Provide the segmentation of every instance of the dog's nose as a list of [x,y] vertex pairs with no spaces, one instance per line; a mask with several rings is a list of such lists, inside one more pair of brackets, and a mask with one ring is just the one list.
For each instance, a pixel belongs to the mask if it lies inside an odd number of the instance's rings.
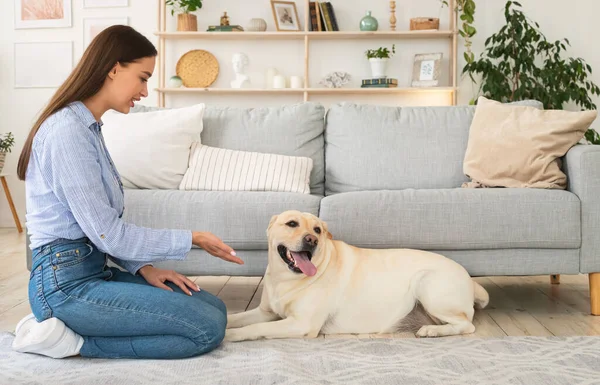
[[309,234],[304,237],[304,241],[312,246],[316,246],[318,244],[318,240],[317,237],[311,234]]

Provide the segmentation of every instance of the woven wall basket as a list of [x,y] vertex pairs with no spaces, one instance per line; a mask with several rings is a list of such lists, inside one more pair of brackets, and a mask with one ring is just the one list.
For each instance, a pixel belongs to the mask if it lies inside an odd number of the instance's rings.
[[178,61],[176,67],[176,73],[182,80],[184,86],[192,88],[202,88],[207,87],[214,83],[219,73],[219,65],[217,60],[214,55],[204,50],[191,50],[183,55]]

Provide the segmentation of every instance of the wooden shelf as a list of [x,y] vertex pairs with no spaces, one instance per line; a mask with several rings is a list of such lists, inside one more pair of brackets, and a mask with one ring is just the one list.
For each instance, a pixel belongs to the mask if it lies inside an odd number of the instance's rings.
[[310,40],[362,39],[429,39],[452,38],[454,32],[450,31],[443,31],[432,30],[428,31],[347,31],[325,32],[277,32],[273,31],[257,32],[155,32],[156,36],[166,39],[203,39],[226,40],[303,40],[306,36]]
[[[448,0],[449,24],[447,30],[395,31],[382,30],[378,31],[307,31],[310,21],[310,0],[304,0],[304,19],[303,23],[305,31],[222,32],[195,31],[191,32],[175,31],[167,31],[167,8],[165,0],[156,0],[158,7],[158,27],[155,34],[158,38],[158,52],[157,63],[159,83],[156,89],[160,106],[164,106],[166,95],[196,94],[201,93],[239,95],[301,95],[304,101],[308,101],[310,96],[329,95],[362,95],[369,94],[396,95],[420,93],[449,93],[452,106],[457,104],[458,41],[456,0]],[[175,40],[183,40],[248,41],[252,40],[261,41],[301,41],[304,49],[303,89],[264,89],[200,88],[167,88],[166,52],[168,44]],[[447,41],[449,54],[444,56],[448,61],[448,67],[442,71],[449,73],[448,87],[431,87],[427,88],[413,87],[385,88],[341,88],[337,89],[321,88],[309,88],[308,84],[315,84],[311,77],[318,75],[310,73],[310,43],[323,44],[318,42],[349,40],[377,40],[375,39],[404,40],[420,40],[423,46],[429,45],[429,41]],[[422,52],[428,52],[424,47]]]
[[156,88],[155,91],[162,93],[204,93],[227,94],[246,94],[250,93],[259,94],[300,94],[304,93],[315,94],[359,94],[363,93],[370,94],[374,94],[383,93],[381,94],[394,93],[402,94],[411,93],[448,92],[455,92],[457,88],[451,87],[409,87],[387,88],[309,88],[293,89],[289,88],[283,89],[244,89],[222,88],[191,88],[182,87],[178,88]]

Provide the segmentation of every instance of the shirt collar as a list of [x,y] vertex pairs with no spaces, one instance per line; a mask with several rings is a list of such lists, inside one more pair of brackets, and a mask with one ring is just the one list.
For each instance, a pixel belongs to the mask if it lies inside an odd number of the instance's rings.
[[76,101],[69,104],[70,108],[74,111],[77,117],[84,123],[86,127],[93,129],[100,130],[103,123],[101,120],[97,121],[89,109],[85,105],[82,101]]

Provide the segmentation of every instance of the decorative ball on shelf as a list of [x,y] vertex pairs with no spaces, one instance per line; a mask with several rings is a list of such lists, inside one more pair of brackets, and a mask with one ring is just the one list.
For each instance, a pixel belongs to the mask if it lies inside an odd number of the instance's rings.
[[246,31],[258,32],[262,32],[267,30],[267,24],[265,20],[261,18],[252,18],[249,22],[246,28]]
[[181,78],[179,76],[175,75],[169,79],[169,83],[168,84],[170,88],[178,88],[182,86],[183,82]]
[[319,84],[324,86],[328,88],[340,88],[351,80],[351,76],[349,73],[338,71],[332,72],[326,75],[319,83]]
[[361,19],[360,24],[360,30],[363,31],[376,31],[378,28],[378,23],[377,19],[372,16],[371,15],[371,11],[367,11],[366,16]]

